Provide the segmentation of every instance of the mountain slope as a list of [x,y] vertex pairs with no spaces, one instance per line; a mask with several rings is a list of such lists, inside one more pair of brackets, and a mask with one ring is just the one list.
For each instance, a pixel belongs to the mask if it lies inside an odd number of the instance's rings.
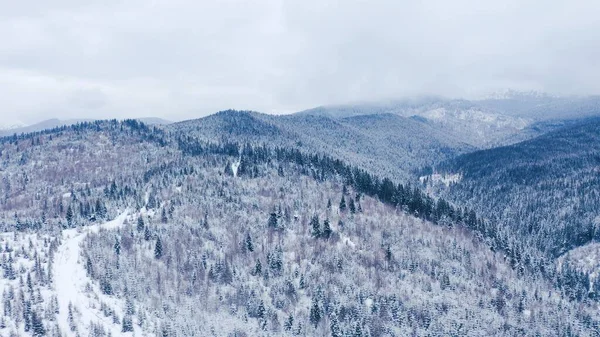
[[243,143],[248,142],[255,144],[267,143],[276,146],[292,146],[301,148],[304,152],[326,154],[349,161],[378,174],[406,181],[412,178],[414,170],[424,165],[431,165],[460,153],[471,151],[472,147],[418,120],[388,114],[380,115],[360,116],[341,119],[333,119],[321,116],[303,115],[272,116],[252,112],[226,111],[201,119],[174,124],[166,129],[179,133],[189,134],[207,140],[225,140]]
[[[457,219],[456,212],[439,214],[443,219],[422,220],[432,211],[416,212],[415,206],[429,208],[432,202],[410,189],[402,193],[392,184],[348,167],[341,162],[298,152],[294,148],[242,147],[229,143],[205,143],[183,134],[173,134],[132,121],[88,123],[29,136],[2,139],[1,167],[6,178],[1,186],[3,230],[14,232],[2,237],[2,286],[10,311],[4,313],[2,335],[33,335],[44,329],[47,336],[106,335],[109,331],[126,336],[219,336],[242,335],[284,336],[299,335],[354,336],[408,335],[525,336],[555,336],[557,331],[592,336],[598,326],[598,312],[589,302],[569,300],[548,281],[512,268],[501,253],[494,253]],[[57,294],[65,270],[77,276],[71,308]],[[66,249],[73,250],[80,239],[78,261],[60,259]],[[127,208],[130,216],[118,217]],[[412,206],[418,199],[426,204]]]
[[600,209],[600,180],[598,176],[598,166],[600,162],[600,119],[592,119],[584,123],[554,131],[534,139],[510,146],[475,152],[460,156],[438,167],[441,173],[461,173],[462,180],[449,188],[444,195],[449,196],[458,203],[476,208],[518,235],[522,237],[521,245],[535,247],[555,257],[573,248],[595,240],[600,240],[600,231],[595,220]]
[[511,144],[538,136],[549,130],[543,127],[555,123],[592,117],[600,115],[600,100],[599,96],[579,97],[558,97],[534,93],[523,93],[511,91],[504,95],[480,100],[448,99],[437,97],[426,97],[393,101],[317,107],[297,113],[301,115],[309,115],[324,116],[335,119],[365,115],[390,113],[406,117],[416,116],[441,131],[451,134],[454,138],[478,148],[489,148],[495,146]]

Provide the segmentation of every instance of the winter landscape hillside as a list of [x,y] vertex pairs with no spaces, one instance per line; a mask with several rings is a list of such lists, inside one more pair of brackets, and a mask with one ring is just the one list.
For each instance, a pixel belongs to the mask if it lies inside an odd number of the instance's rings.
[[[0,168],[2,175],[0,210],[3,306],[0,333],[7,336],[481,336],[597,336],[599,326],[597,270],[592,260],[582,267],[581,254],[597,242],[595,234],[580,240],[577,229],[588,228],[594,204],[593,161],[597,155],[595,123],[573,127],[505,148],[454,156],[474,149],[412,119],[386,114],[335,119],[295,115],[278,117],[229,110],[207,118],[165,126],[150,126],[135,120],[89,122],[1,139]],[[584,205],[571,213],[560,212],[563,220],[548,217],[548,211],[520,200],[519,221],[488,206],[491,194],[500,209],[520,195],[519,187],[490,187],[491,182],[521,183],[523,179],[537,179],[528,189],[560,190],[565,205]],[[461,173],[448,188],[414,178],[417,167],[436,164],[446,172]],[[522,180],[509,165],[502,179],[486,178],[485,165],[500,167],[509,163],[522,165]],[[548,173],[568,168],[573,175],[561,177],[528,174],[542,160],[550,161]],[[539,228],[528,232],[526,226],[541,218],[559,233]],[[589,193],[578,194],[550,183],[591,187]],[[553,149],[566,157],[547,156],[536,147]],[[414,153],[434,153],[412,164]],[[408,137],[416,129],[428,133],[421,138]],[[544,242],[565,241],[557,250]],[[349,152],[372,144],[351,157]]]

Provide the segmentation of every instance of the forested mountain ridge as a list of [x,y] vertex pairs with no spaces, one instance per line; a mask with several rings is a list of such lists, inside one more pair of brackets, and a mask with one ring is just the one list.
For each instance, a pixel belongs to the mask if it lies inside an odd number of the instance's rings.
[[[539,254],[541,260],[551,261],[577,247],[600,241],[598,215],[600,204],[600,182],[598,169],[600,162],[600,119],[589,119],[576,125],[568,126],[528,141],[509,146],[474,152],[459,156],[436,167],[437,174],[458,174],[462,178],[448,187],[425,179],[427,185],[438,190],[439,194],[459,205],[471,207],[497,225],[495,236],[502,236],[501,244],[504,250],[510,251],[515,263],[533,265],[548,272],[548,268],[534,262]],[[594,267],[581,270],[586,273],[578,278],[585,288],[594,283],[598,273]],[[569,268],[582,263],[576,262],[570,265],[558,264],[551,268]]]
[[[2,140],[1,168],[10,186],[2,185],[3,228],[13,232],[2,237],[4,313],[0,332],[7,335],[88,336],[125,335],[159,336],[300,335],[358,336],[443,335],[556,335],[556,331],[592,336],[599,323],[596,313],[587,301],[570,301],[547,280],[512,268],[500,253],[492,253],[483,241],[471,234],[470,213],[430,199],[417,189],[381,178],[331,157],[302,153],[295,148],[240,145],[230,142],[207,143],[191,136],[150,127],[136,121],[89,123]],[[78,303],[63,304],[56,281],[67,274],[65,248],[80,254],[77,262],[71,264],[78,276],[74,286]],[[100,225],[122,213],[114,222]]]
[[483,99],[449,99],[434,96],[400,100],[327,106],[323,106],[299,112],[298,115],[313,115],[324,116],[335,119],[377,114],[394,114],[405,117],[413,116],[435,128],[453,136],[463,142],[479,149],[511,144],[538,136],[553,129],[556,124],[600,115],[600,100],[598,96],[569,97],[552,96],[538,93],[510,91],[501,95]]
[[475,149],[456,138],[417,120],[390,114],[361,116],[339,119],[333,119],[325,116],[299,115],[271,116],[254,112],[229,110],[196,120],[186,121],[168,126],[165,130],[190,135],[208,141],[225,141],[256,144],[268,144],[275,146],[296,147],[308,153],[326,154],[352,163],[382,176],[388,176],[400,181],[409,181],[413,179],[415,170],[425,165],[432,165],[440,161]]

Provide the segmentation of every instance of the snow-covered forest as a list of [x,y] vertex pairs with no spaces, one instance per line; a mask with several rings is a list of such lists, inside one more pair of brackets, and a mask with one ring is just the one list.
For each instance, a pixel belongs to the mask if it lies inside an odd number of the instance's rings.
[[426,194],[415,185],[369,173],[353,163],[319,154],[301,152],[291,144],[240,144],[219,138],[210,143],[168,128],[149,127],[135,120],[85,123],[28,135],[3,138],[0,159],[2,176],[0,208],[3,307],[0,331],[1,336],[464,336],[597,336],[600,326],[597,297],[599,283],[590,282],[583,288],[578,271],[564,268],[550,279],[547,274],[519,263],[497,241],[499,236],[489,232],[498,226],[483,214]]

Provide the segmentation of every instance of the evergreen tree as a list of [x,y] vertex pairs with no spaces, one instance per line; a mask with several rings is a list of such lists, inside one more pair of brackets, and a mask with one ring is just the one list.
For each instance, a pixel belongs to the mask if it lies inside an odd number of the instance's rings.
[[86,259],[86,264],[85,268],[86,270],[86,274],[88,277],[92,277],[94,276],[93,271],[93,265],[91,260],[89,256]]
[[325,219],[323,224],[323,228],[322,237],[326,240],[327,240],[331,237],[332,233],[332,230],[330,224],[329,219]]
[[292,330],[293,325],[294,321],[293,315],[290,313],[287,319],[284,324],[284,331],[288,331],[288,332]]
[[[31,306],[31,302],[29,301],[25,301],[23,308],[24,329],[26,332],[30,331],[31,327],[31,315],[32,311]],[[22,298],[24,299],[24,295]]]
[[68,307],[68,321],[69,327],[71,331],[75,331],[76,327],[74,319],[73,308],[73,306],[71,302],[69,302]]
[[350,198],[349,205],[349,209],[352,214],[355,214],[356,212],[356,208],[355,204],[354,199]]
[[261,275],[262,273],[262,266],[260,260],[261,259],[258,259],[255,266],[253,273],[253,275]]
[[140,215],[137,220],[137,226],[136,228],[138,232],[142,232],[144,230],[145,226],[144,221],[142,215]]
[[330,325],[331,337],[341,337],[343,336],[342,333],[337,316],[335,313],[333,313],[330,318]]
[[165,208],[163,206],[161,213],[161,222],[163,223],[167,223],[168,221],[167,213]]
[[121,251],[120,241],[118,237],[115,238],[115,243],[113,247],[116,255],[119,256]]
[[74,218],[73,210],[70,204],[67,209],[66,218],[68,227],[72,227],[73,225],[73,216]]
[[122,320],[122,331],[123,333],[128,332],[132,332],[133,330],[133,326],[132,317],[128,315],[125,315]]
[[339,206],[339,208],[340,212],[344,212],[345,211],[347,206],[346,205],[345,197],[343,196],[342,196]]
[[321,310],[316,299],[314,298],[313,297],[313,302],[311,306],[310,311],[309,317],[311,324],[313,324],[315,328],[316,328],[319,323],[321,319]]
[[311,233],[312,237],[317,238],[321,237],[322,233],[320,223],[317,215],[313,215],[310,222],[311,229]]
[[155,246],[154,255],[156,259],[160,259],[161,258],[163,254],[163,250],[162,243],[160,237],[157,237],[156,245]]
[[145,226],[144,231],[144,239],[145,241],[149,241],[151,238],[151,233],[149,227],[150,226]]
[[246,237],[245,244],[246,248],[249,252],[253,252],[254,250],[254,248],[251,237],[249,233],[248,232]]
[[391,247],[388,245],[385,251],[385,258],[388,265],[388,267],[389,267],[393,258],[393,254],[391,250]]
[[272,212],[269,217],[268,224],[268,228],[272,228],[274,229],[278,228],[278,223],[277,214],[274,212]]
[[44,336],[46,335],[46,331],[41,317],[35,312],[37,311],[32,311],[31,314],[31,321],[32,333],[34,337]]

